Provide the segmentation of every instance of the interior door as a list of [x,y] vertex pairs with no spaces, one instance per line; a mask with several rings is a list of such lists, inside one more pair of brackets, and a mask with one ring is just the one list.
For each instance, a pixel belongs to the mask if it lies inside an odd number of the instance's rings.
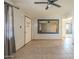
[[31,19],[27,17],[25,17],[25,44],[29,42],[30,40],[31,42]]

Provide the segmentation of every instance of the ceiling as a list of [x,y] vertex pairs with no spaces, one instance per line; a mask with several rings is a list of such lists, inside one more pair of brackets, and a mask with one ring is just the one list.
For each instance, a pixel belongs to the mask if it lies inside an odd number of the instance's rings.
[[34,4],[34,2],[39,2],[44,1],[44,2],[48,0],[13,0],[13,1],[16,5],[22,9],[28,14],[33,17],[39,17],[52,16],[60,16],[64,15],[64,14],[69,12],[73,10],[74,6],[74,0],[58,0],[56,3],[62,6],[61,8],[58,8],[54,6],[52,6],[47,10],[45,10],[45,7],[48,5],[44,4]]

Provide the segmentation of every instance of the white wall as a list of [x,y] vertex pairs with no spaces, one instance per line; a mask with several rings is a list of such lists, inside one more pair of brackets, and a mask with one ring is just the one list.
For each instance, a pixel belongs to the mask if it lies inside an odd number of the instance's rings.
[[[24,17],[23,15],[25,15],[19,11],[19,10],[14,8],[14,30],[15,38],[16,50],[17,50],[23,46],[24,44],[24,35],[23,37],[24,33],[24,29],[23,25],[24,21],[23,23]],[[4,0],[7,2],[11,4],[14,4],[12,0]],[[20,24],[22,27],[22,29],[19,28]],[[21,36],[21,34],[22,34],[22,35]]]
[[[24,45],[24,14],[19,10],[14,8],[14,27],[15,37],[16,49],[16,50],[20,48]],[[20,28],[21,25],[22,28]]]
[[[25,15],[26,15],[22,10],[14,8],[14,25],[15,37],[16,49],[17,50],[23,46],[24,44],[25,46],[24,42],[25,44],[24,40],[25,42],[24,37],[24,23]],[[21,25],[22,28],[20,28]],[[28,42],[29,42],[29,41],[28,40]]]
[[[61,20],[63,19],[59,18],[54,17],[54,19],[58,19],[59,19],[59,34],[38,34],[38,24],[37,20],[41,18],[35,18],[37,19],[32,20],[32,39],[61,39],[62,33],[62,27],[61,29],[62,21]],[[53,19],[52,17],[47,18],[47,17],[43,18],[40,19]]]
[[[24,16],[29,16],[25,13],[24,12],[22,9],[19,9],[13,8],[14,16],[14,30],[15,38],[16,50],[17,50],[23,46],[24,44]],[[11,4],[15,5],[12,0],[4,0],[7,2]],[[21,25],[22,28],[20,28]]]

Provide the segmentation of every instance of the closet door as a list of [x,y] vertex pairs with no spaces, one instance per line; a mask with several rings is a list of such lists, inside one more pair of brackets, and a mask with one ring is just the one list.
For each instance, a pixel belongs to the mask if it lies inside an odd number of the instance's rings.
[[25,44],[29,42],[30,40],[31,42],[31,19],[30,19],[27,17],[25,17]]

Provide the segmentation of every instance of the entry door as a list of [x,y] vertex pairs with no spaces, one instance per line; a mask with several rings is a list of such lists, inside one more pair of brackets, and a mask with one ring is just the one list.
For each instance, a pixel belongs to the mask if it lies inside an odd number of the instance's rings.
[[27,17],[25,17],[25,44],[29,42],[30,40],[31,42],[31,19],[30,19]]

